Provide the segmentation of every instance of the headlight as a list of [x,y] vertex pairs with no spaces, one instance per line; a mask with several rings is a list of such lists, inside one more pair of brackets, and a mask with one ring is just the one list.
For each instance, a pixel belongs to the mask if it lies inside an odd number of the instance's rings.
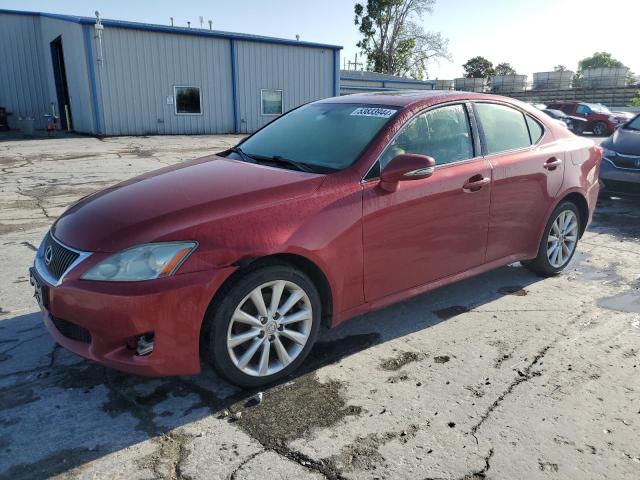
[[169,242],[167,243],[153,243],[136,246],[111,256],[95,265],[82,275],[81,279],[104,281],[136,281],[149,280],[172,275],[198,245],[194,242]]
[[614,116],[609,116],[608,119],[611,123],[617,123],[619,122],[618,118],[617,118]]
[[603,148],[603,157],[606,158],[612,158],[616,156],[616,152],[608,149],[607,148]]

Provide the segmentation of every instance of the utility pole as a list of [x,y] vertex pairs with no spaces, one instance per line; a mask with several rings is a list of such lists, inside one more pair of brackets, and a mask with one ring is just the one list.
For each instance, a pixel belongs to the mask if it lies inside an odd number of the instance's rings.
[[360,70],[364,70],[364,65],[362,62],[358,62],[358,56],[356,52],[354,59],[354,62],[348,61],[347,67],[347,71],[352,69],[351,67],[353,66],[353,70],[356,71],[358,70],[358,67],[361,67]]

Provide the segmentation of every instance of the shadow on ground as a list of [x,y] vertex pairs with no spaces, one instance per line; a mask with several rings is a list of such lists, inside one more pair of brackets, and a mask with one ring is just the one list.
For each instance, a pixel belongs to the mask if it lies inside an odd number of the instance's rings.
[[[37,312],[0,321],[0,452],[0,475],[13,479],[53,476],[115,451],[160,435],[209,415],[224,415],[267,448],[283,449],[286,442],[298,438],[312,428],[331,426],[347,415],[358,415],[360,407],[345,404],[339,382],[320,383],[315,373],[318,369],[376,345],[425,329],[505,295],[526,295],[526,287],[539,279],[518,266],[509,266],[418,297],[409,301],[354,319],[333,330],[324,330],[306,362],[294,376],[264,390],[262,403],[259,408],[245,408],[245,402],[256,392],[239,390],[221,379],[208,367],[198,376],[152,379],[120,373],[83,360],[54,345]],[[394,370],[431,352],[398,351],[396,358],[381,359],[380,369]],[[244,413],[238,420],[234,414],[240,411]]]

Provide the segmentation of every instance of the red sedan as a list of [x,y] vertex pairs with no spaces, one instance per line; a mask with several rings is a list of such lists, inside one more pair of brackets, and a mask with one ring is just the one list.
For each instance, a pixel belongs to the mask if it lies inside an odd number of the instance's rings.
[[591,217],[597,198],[601,149],[589,140],[575,136],[538,110],[515,100],[492,95],[435,91],[353,95],[310,103],[283,115],[230,150],[149,173],[84,198],[70,208],[56,221],[38,250],[31,274],[47,327],[60,344],[77,354],[117,369],[149,376],[199,373],[201,358],[212,363],[223,376],[241,386],[268,384],[294,371],[310,352],[321,323],[334,327],[347,319],[515,261],[543,276],[558,274],[568,264]]

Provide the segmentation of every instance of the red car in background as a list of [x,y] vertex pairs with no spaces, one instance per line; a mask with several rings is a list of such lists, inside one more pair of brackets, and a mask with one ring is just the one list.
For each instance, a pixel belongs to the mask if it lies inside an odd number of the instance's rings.
[[577,125],[583,129],[579,131],[573,130],[580,135],[584,131],[590,131],[596,136],[607,136],[612,134],[618,126],[626,122],[629,119],[624,114],[611,112],[605,105],[573,101],[556,101],[547,105],[548,109],[560,110],[569,116],[575,116],[583,118],[587,121],[585,125]]
[[305,105],[282,116],[229,150],[152,172],[91,195],[70,207],[55,223],[38,248],[31,276],[47,327],[58,342],[73,352],[111,367],[147,376],[199,373],[201,358],[212,363],[223,376],[241,386],[259,386],[293,373],[309,353],[322,323],[334,327],[347,319],[491,269],[518,261],[538,275],[558,274],[571,259],[596,206],[601,150],[592,141],[577,137],[538,110],[518,101],[498,96],[462,92],[422,91],[355,95],[332,98]]

